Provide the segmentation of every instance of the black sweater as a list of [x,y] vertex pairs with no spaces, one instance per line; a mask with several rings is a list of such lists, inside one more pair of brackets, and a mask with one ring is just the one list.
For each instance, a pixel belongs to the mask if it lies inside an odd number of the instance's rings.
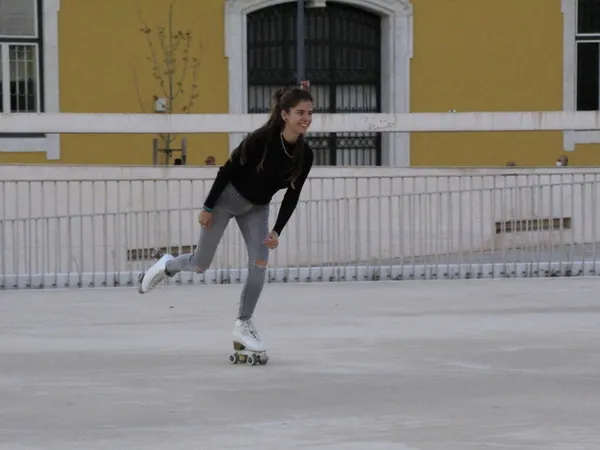
[[[295,181],[293,189],[288,179],[292,168],[292,159],[283,151],[281,135],[277,134],[269,139],[259,140],[247,149],[246,158],[242,166],[238,147],[226,163],[219,170],[210,192],[204,204],[208,208],[212,209],[226,186],[231,183],[241,195],[253,204],[262,205],[268,204],[276,192],[287,187],[273,230],[280,235],[291,216],[297,205],[302,188],[312,167],[314,157],[312,149],[304,142],[303,167],[302,172]],[[262,170],[258,171],[256,169],[261,160],[265,146],[267,147],[267,154],[264,161]],[[287,151],[291,156],[293,149],[293,144],[284,141]]]

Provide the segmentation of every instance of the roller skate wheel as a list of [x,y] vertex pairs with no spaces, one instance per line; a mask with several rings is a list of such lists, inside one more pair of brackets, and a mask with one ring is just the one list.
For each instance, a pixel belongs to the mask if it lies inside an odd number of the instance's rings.
[[231,354],[229,357],[229,362],[232,364],[237,364],[239,360],[239,358],[237,354]]
[[255,355],[248,355],[247,360],[247,364],[253,366],[257,364],[257,359]]
[[266,356],[261,356],[259,360],[259,364],[262,365],[266,365],[268,361],[269,358],[265,355]]

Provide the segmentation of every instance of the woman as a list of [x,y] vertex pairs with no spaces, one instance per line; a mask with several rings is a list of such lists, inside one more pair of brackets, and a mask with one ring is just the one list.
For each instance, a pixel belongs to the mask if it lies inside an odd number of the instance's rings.
[[[195,252],[174,257],[168,254],[163,256],[140,277],[139,293],[147,293],[167,277],[171,277],[182,271],[194,271],[202,274],[210,266],[217,248],[230,219],[235,218],[246,243],[249,257],[249,272],[242,291],[238,315],[233,328],[234,346],[236,350],[245,348],[251,352],[263,352],[263,362],[266,362],[265,345],[251,320],[264,284],[269,249],[274,249],[278,246],[281,233],[296,207],[300,193],[313,164],[313,153],[303,137],[312,123],[313,103],[311,94],[306,89],[279,89],[275,94],[270,116],[266,124],[246,137],[219,171],[199,216],[199,222],[202,227],[198,244]],[[268,232],[269,203],[276,192],[287,187],[274,227]]]

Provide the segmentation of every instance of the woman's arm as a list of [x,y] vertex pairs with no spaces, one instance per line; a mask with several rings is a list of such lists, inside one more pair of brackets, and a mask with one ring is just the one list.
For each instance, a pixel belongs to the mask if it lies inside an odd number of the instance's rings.
[[217,200],[225,188],[233,178],[236,171],[241,167],[240,156],[241,147],[242,143],[231,155],[225,164],[219,169],[210,191],[204,203],[205,210],[212,211]]
[[291,217],[297,205],[304,184],[309,174],[313,164],[314,155],[312,149],[306,144],[306,152],[304,156],[304,166],[303,171],[294,183],[295,187],[289,187],[284,196],[278,215],[273,231],[280,235],[283,229]]

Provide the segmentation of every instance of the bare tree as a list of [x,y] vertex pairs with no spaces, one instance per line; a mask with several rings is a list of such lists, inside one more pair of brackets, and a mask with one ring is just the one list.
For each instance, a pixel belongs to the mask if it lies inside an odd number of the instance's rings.
[[[163,113],[167,114],[178,113],[189,113],[193,107],[198,96],[198,75],[200,64],[201,43],[197,46],[198,53],[197,57],[192,54],[192,47],[195,43],[190,30],[180,30],[174,26],[174,12],[176,0],[172,0],[168,10],[166,25],[161,25],[151,28],[142,16],[139,0],[136,0],[136,8],[139,20],[142,26],[139,31],[145,38],[149,51],[146,61],[150,64],[153,79],[156,80],[158,93],[154,93],[152,98],[155,103],[164,98]],[[169,159],[173,150],[173,144],[176,139],[176,135],[159,133],[159,137],[163,147],[159,150],[164,151]],[[137,97],[142,110],[146,114],[143,97],[140,93],[138,74],[134,67],[134,81]]]

